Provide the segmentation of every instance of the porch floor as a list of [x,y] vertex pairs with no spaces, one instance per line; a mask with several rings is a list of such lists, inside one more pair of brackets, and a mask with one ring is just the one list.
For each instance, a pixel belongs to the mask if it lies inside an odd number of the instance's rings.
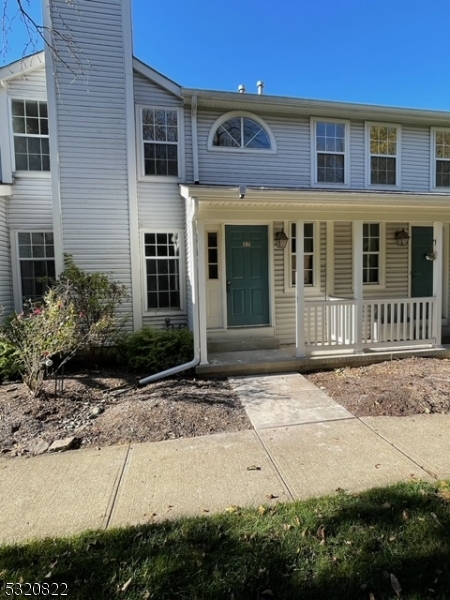
[[301,358],[295,357],[295,347],[290,345],[283,346],[278,349],[240,351],[217,353],[210,353],[208,357],[209,364],[197,366],[196,370],[197,374],[206,377],[211,377],[264,374],[296,372],[301,373],[324,369],[333,369],[348,366],[361,366],[389,360],[395,357],[397,359],[415,356],[421,357],[450,358],[450,344],[444,344],[440,346],[417,347],[408,349],[368,351],[358,354],[350,352],[331,355],[322,354]]

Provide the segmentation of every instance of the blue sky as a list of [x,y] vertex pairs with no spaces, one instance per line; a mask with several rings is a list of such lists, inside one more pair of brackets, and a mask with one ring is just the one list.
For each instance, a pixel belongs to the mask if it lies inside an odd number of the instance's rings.
[[[448,26],[450,22],[450,2],[441,0],[431,2],[398,0],[299,0],[168,0],[161,2],[150,0],[133,0],[134,51],[136,56],[184,86],[235,91],[240,83],[245,84],[248,91],[256,91],[256,80],[264,80],[266,94],[450,110],[450,92]],[[23,46],[17,26],[9,38],[8,62],[21,56]],[[37,7],[41,0],[31,0],[32,6]]]

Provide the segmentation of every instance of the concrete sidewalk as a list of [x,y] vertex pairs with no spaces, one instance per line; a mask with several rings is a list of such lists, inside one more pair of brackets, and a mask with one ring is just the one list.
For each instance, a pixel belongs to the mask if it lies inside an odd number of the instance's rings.
[[110,447],[101,450],[89,449],[29,458],[0,459],[0,543],[8,543],[36,537],[69,535],[88,529],[107,528],[162,520],[182,515],[203,515],[223,510],[232,505],[251,506],[333,493],[338,489],[352,492],[414,478],[429,480],[450,477],[450,415],[432,415],[396,418],[356,418],[301,376],[300,374],[232,379],[231,384],[240,396],[254,426],[254,430],[162,442]]

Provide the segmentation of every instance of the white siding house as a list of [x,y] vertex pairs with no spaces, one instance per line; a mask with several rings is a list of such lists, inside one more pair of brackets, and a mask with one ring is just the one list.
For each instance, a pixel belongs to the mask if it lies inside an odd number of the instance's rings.
[[58,55],[48,51],[0,68],[0,302],[5,314],[14,307],[20,311],[24,298],[41,294],[39,279],[60,272],[66,252],[85,270],[106,272],[126,285],[131,295],[121,310],[132,315],[131,327],[188,326],[195,330],[196,356],[204,369],[217,359],[215,351],[233,347],[286,347],[296,357],[439,347],[449,316],[450,113],[184,88],[132,56],[130,0],[109,0],[106,12],[104,0],[78,0],[76,6],[56,0],[44,12],[48,29],[70,26],[74,47],[69,48],[61,37],[50,40]]

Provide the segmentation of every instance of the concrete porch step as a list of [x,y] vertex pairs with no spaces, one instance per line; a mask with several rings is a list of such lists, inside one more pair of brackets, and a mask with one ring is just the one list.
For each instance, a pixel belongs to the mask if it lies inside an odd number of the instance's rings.
[[218,338],[208,339],[208,352],[214,353],[221,352],[234,352],[245,351],[262,350],[279,349],[280,346],[278,338],[272,337],[249,337],[242,339]]

